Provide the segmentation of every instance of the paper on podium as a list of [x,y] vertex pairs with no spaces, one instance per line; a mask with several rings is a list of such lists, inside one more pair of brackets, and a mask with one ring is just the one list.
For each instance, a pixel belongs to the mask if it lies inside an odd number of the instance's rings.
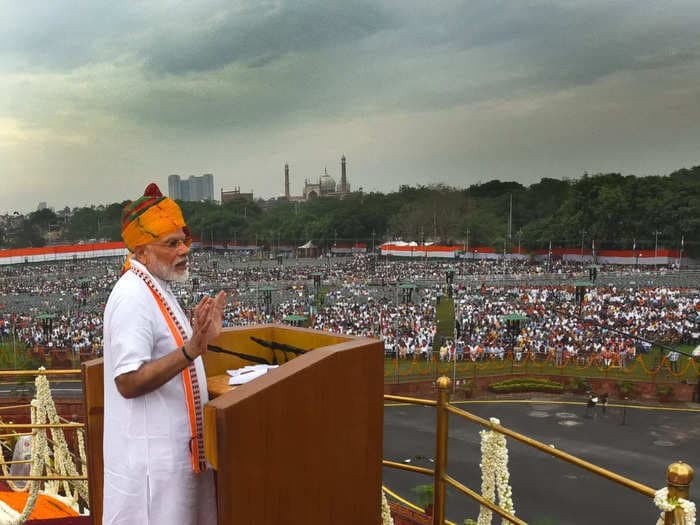
[[257,365],[250,365],[234,370],[228,370],[227,372],[230,377],[228,385],[241,385],[265,374],[271,369],[277,368],[278,365],[268,365],[261,364]]

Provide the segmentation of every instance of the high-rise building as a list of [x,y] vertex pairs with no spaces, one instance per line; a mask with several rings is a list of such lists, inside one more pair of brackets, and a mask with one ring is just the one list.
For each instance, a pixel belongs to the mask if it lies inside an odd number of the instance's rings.
[[179,175],[170,175],[168,179],[169,198],[185,201],[213,201],[213,174],[205,174],[201,176],[191,176],[186,180],[182,180]]
[[181,182],[179,175],[173,174],[168,177],[168,194],[171,199],[176,200],[181,200],[180,186]]

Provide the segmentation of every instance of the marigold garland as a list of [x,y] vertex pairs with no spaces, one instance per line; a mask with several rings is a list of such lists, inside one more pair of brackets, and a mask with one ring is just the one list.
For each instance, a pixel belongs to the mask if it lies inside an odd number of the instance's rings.
[[[34,520],[54,519],[64,517],[76,516],[76,512],[67,504],[63,501],[59,500],[52,496],[39,492],[36,503],[31,513],[31,519]],[[20,514],[17,510],[21,510],[25,507],[28,494],[21,492],[4,492],[2,501],[8,508],[3,508],[3,512],[9,515],[13,515],[12,519],[17,520]],[[5,523],[1,520],[0,523]]]

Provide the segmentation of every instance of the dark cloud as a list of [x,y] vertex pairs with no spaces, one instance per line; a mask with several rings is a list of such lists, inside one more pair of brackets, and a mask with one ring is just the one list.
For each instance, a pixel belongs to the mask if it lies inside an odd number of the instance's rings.
[[[692,36],[700,22],[700,6],[682,0],[660,9],[658,2],[638,0],[612,3],[589,0],[580,2],[528,2],[520,0],[476,0],[458,3],[424,12],[420,22],[408,17],[404,31],[413,35],[413,45],[421,51],[433,48],[454,56],[460,52],[494,57],[493,68],[502,71],[510,70],[518,74],[495,80],[488,77],[489,63],[483,63],[473,70],[476,81],[463,91],[462,102],[474,102],[490,97],[519,96],[590,84],[608,75],[626,71],[664,67],[697,61],[700,56],[700,42]],[[466,59],[454,61],[455,69],[477,65]],[[411,47],[410,40],[406,37],[405,46]],[[683,6],[683,17],[677,14]]]
[[341,45],[366,38],[392,26],[391,15],[375,2],[347,2],[334,0],[314,2],[289,2],[273,6],[262,4],[242,12],[232,9],[222,12],[211,23],[170,35],[164,35],[147,54],[147,67],[157,73],[182,74],[215,70],[231,64],[241,63],[249,67],[261,67],[288,53],[302,53]]
[[96,0],[76,0],[67,4],[63,2],[8,2],[3,4],[3,12],[0,18],[0,72],[4,63],[8,63],[20,69],[30,70],[39,69],[54,71],[63,71],[102,61],[110,61],[134,44],[128,40],[134,35],[133,31],[141,25],[138,13],[133,11],[127,3]]
[[[321,150],[334,159],[341,143],[357,171],[357,185],[381,184],[385,190],[407,181],[424,182],[438,176],[455,185],[466,172],[485,180],[527,172],[535,176],[559,176],[563,165],[573,177],[585,170],[661,171],[697,161],[698,105],[700,78],[700,4],[695,0],[399,0],[199,0],[195,2],[74,0],[70,2],[4,2],[0,25],[0,148],[7,180],[23,180],[30,173],[39,188],[45,179],[72,181],[76,172],[111,174],[117,179],[125,169],[138,178],[163,170],[200,169],[254,173],[257,193],[265,184],[260,173],[271,173],[276,189],[284,159],[304,158],[314,175]],[[12,190],[3,197],[12,202]]]

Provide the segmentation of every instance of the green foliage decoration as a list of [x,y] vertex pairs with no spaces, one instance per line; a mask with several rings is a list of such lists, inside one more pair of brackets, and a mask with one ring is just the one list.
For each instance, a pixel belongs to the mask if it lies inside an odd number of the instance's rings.
[[617,384],[618,389],[622,395],[629,395],[633,393],[634,389],[634,384],[628,381],[619,381]]
[[670,397],[672,396],[674,392],[673,388],[669,385],[659,385],[657,388],[657,394],[662,397]]
[[488,389],[493,392],[500,393],[529,392],[562,393],[564,390],[564,384],[546,379],[536,378],[515,378],[488,384]]
[[429,506],[433,504],[434,488],[433,484],[422,484],[414,487],[410,490],[416,495],[417,500],[417,504],[424,509]]
[[576,376],[570,378],[568,387],[571,391],[578,392],[584,392],[590,390],[590,385],[585,379],[581,377]]

